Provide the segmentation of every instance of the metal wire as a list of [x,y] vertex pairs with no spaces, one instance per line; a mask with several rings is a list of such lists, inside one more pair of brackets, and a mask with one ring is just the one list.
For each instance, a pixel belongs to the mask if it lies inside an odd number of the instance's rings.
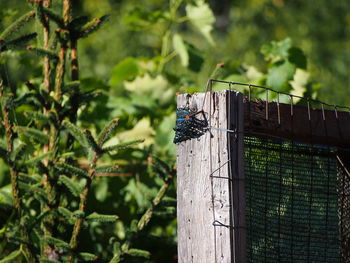
[[345,106],[330,104],[326,103],[322,101],[310,98],[300,96],[280,91],[277,91],[270,88],[258,85],[236,82],[213,79],[208,80],[212,83],[222,83],[227,84],[232,86],[233,85],[247,87],[248,87],[249,90],[248,95],[249,102],[252,98],[251,99],[252,88],[263,90],[270,92],[275,93],[277,96],[282,95],[288,96],[293,98],[297,98],[301,100],[306,102],[309,101],[314,102],[319,104],[323,104],[323,105],[328,107],[332,107],[336,106],[337,109],[342,109],[350,112],[350,108]]

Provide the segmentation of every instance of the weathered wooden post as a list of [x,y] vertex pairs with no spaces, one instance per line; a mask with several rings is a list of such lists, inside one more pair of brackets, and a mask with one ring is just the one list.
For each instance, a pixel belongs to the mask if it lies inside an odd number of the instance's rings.
[[190,95],[179,95],[177,99],[177,108],[189,107],[198,111],[203,110],[209,124],[208,131],[201,137],[182,142],[177,145],[177,206],[178,228],[178,262],[196,262],[200,263],[207,262],[229,262],[242,263],[246,262],[245,227],[245,200],[243,162],[243,97],[241,93],[225,90],[227,91],[201,93]]

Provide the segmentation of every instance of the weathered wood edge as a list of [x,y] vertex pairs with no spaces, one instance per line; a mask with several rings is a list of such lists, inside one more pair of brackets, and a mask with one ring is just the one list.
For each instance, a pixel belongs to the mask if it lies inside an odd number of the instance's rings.
[[[263,101],[244,101],[244,120],[245,134],[260,137],[269,137],[274,136],[295,141],[316,145],[332,146],[346,148],[350,148],[350,113],[341,111],[313,109],[308,110],[308,107],[295,105],[285,104],[280,103],[279,105],[275,102],[271,102],[267,103]],[[266,108],[268,112],[266,115]]]
[[246,253],[246,239],[245,198],[244,154],[244,140],[243,142],[244,134],[244,118],[243,95],[240,93],[232,91],[227,91],[227,98],[228,124],[228,129],[236,131],[236,133],[227,133],[228,138],[227,143],[230,153],[230,163],[229,172],[231,179],[230,193],[231,195],[231,227],[232,235],[231,237],[233,246],[232,250],[233,258],[232,262],[239,263],[243,263],[247,262]]
[[[209,262],[207,263],[216,262],[227,263],[232,262],[231,258],[230,227],[223,226],[230,224],[230,208],[229,181],[226,179],[229,175],[228,162],[227,133],[220,130],[212,130],[199,138],[186,141],[177,145],[177,179],[178,185],[177,190],[178,202],[177,206],[178,226],[178,262]],[[211,126],[225,129],[227,128],[226,95],[226,91],[221,92],[208,93],[203,110],[209,115]],[[202,105],[204,94],[182,95],[177,97],[178,107],[188,106],[199,109]],[[213,225],[215,220],[225,225]],[[211,177],[211,171],[215,171],[215,178]],[[212,157],[210,154],[210,146],[212,150]]]

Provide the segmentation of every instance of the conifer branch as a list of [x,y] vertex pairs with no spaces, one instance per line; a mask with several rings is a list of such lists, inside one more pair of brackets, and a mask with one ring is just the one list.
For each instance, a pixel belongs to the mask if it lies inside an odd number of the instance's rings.
[[144,228],[149,222],[154,213],[154,209],[157,207],[164,196],[168,188],[169,188],[170,182],[173,177],[173,175],[171,174],[169,174],[164,181],[163,185],[162,186],[158,192],[156,196],[153,200],[150,208],[148,208],[146,212],[144,214],[139,221],[137,225],[138,231],[140,231],[144,229]]
[[37,37],[37,33],[29,33],[31,34],[26,34],[22,36],[6,42],[3,42],[1,46],[0,47],[0,52],[6,51],[9,50],[14,50],[23,48],[24,45],[31,40]]
[[[19,218],[21,218],[22,211],[20,205],[19,188],[18,173],[15,168],[15,163],[9,160],[10,172],[12,189],[12,193],[14,200],[14,206],[17,212]],[[11,156],[13,149],[13,127],[10,122],[9,118],[8,105],[7,106],[8,100],[4,100],[2,107],[2,113],[4,121],[5,127],[5,131],[7,142],[7,156]],[[28,259],[28,263],[34,263],[32,253],[27,245],[23,244],[24,251],[26,254]],[[21,230],[22,237],[27,241],[28,239],[28,235],[25,226],[20,226]],[[4,98],[4,89],[3,82],[4,81],[0,80],[0,98]]]
[[[44,67],[46,63],[46,61],[47,59],[49,64],[48,68],[45,68],[44,71],[44,86],[46,87],[47,91],[49,91],[51,90],[50,83],[50,61],[49,61],[50,59],[54,60],[58,60],[58,57],[56,53],[50,50],[46,49],[39,48],[37,47],[27,46],[27,50],[35,52],[38,56],[44,56]],[[48,76],[48,79],[46,79],[46,76]],[[48,81],[47,83],[45,82]]]
[[134,140],[126,142],[121,143],[116,145],[108,146],[104,148],[103,149],[104,152],[116,151],[118,150],[125,149],[130,147],[144,142],[146,140],[142,139],[137,139],[139,140]]
[[110,15],[105,15],[99,18],[96,18],[89,22],[84,26],[83,27],[79,33],[78,37],[80,38],[84,38],[96,31],[100,28],[102,24],[103,24],[108,20],[109,16]]
[[102,147],[105,142],[109,139],[113,132],[116,128],[119,120],[119,118],[114,118],[109,124],[105,126],[99,134],[97,140],[98,145],[101,147]]
[[63,28],[65,27],[64,24],[63,20],[60,16],[60,15],[56,13],[49,8],[50,4],[49,5],[47,4],[48,0],[45,4],[44,2],[44,6],[43,10],[46,16],[51,20],[56,23],[59,27]]
[[[2,113],[4,121],[5,127],[5,131],[7,143],[7,156],[11,156],[13,149],[13,128],[10,122],[9,118],[8,103],[10,102],[6,98],[3,102],[2,109]],[[14,199],[14,205],[17,212],[19,216],[21,214],[20,207],[19,191],[18,184],[18,174],[15,170],[14,163],[9,160],[10,168],[11,182],[12,188],[12,192]],[[0,97],[2,98],[4,95],[4,88],[2,80],[0,80]]]
[[[44,61],[44,85],[46,88],[47,93],[49,94],[51,90],[50,79],[50,70],[51,72],[50,63],[50,58],[51,58],[49,54],[46,54]],[[45,51],[50,52],[49,44],[50,32],[50,28],[49,19],[45,12],[43,12],[44,16],[44,20],[45,22],[43,25],[43,38],[44,44],[43,46]],[[44,7],[47,9],[49,8],[51,4],[51,0],[44,0],[42,5],[41,6],[43,9]]]
[[8,27],[0,34],[0,39],[5,40],[7,40],[10,36],[16,32],[23,26],[28,22],[35,16],[35,12],[33,11],[31,11],[22,16],[14,22]]

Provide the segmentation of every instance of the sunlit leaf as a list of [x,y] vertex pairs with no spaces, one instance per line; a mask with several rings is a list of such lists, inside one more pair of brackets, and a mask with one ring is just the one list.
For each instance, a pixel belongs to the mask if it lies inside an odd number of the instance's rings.
[[186,12],[189,19],[194,26],[198,29],[211,45],[214,45],[214,41],[211,35],[211,32],[213,28],[213,25],[215,21],[215,17],[212,11],[207,3],[206,4],[204,0],[196,0],[195,5],[189,4],[186,7]]
[[291,63],[287,61],[281,64],[278,64],[270,68],[267,75],[267,79],[266,84],[268,87],[273,89],[279,91],[289,92],[291,88],[289,81],[292,80],[296,69],[294,64],[291,64]]
[[139,71],[138,65],[136,59],[131,57],[127,57],[116,65],[112,70],[111,78],[109,82],[111,86],[115,86],[126,80],[129,80],[137,75]]
[[289,54],[288,52],[292,45],[292,42],[290,38],[287,38],[283,40],[278,42],[276,41],[271,41],[270,43],[263,45],[261,49],[261,53],[264,55],[266,60],[272,63],[274,63],[286,58],[290,55]]
[[292,93],[295,95],[299,96],[303,96],[306,90],[306,86],[308,82],[310,75],[309,73],[301,69],[296,69],[293,80],[289,82],[293,88]]
[[179,56],[181,60],[181,64],[185,67],[187,67],[189,63],[189,57],[184,41],[181,36],[182,35],[176,34],[174,34],[173,39],[173,47]]

